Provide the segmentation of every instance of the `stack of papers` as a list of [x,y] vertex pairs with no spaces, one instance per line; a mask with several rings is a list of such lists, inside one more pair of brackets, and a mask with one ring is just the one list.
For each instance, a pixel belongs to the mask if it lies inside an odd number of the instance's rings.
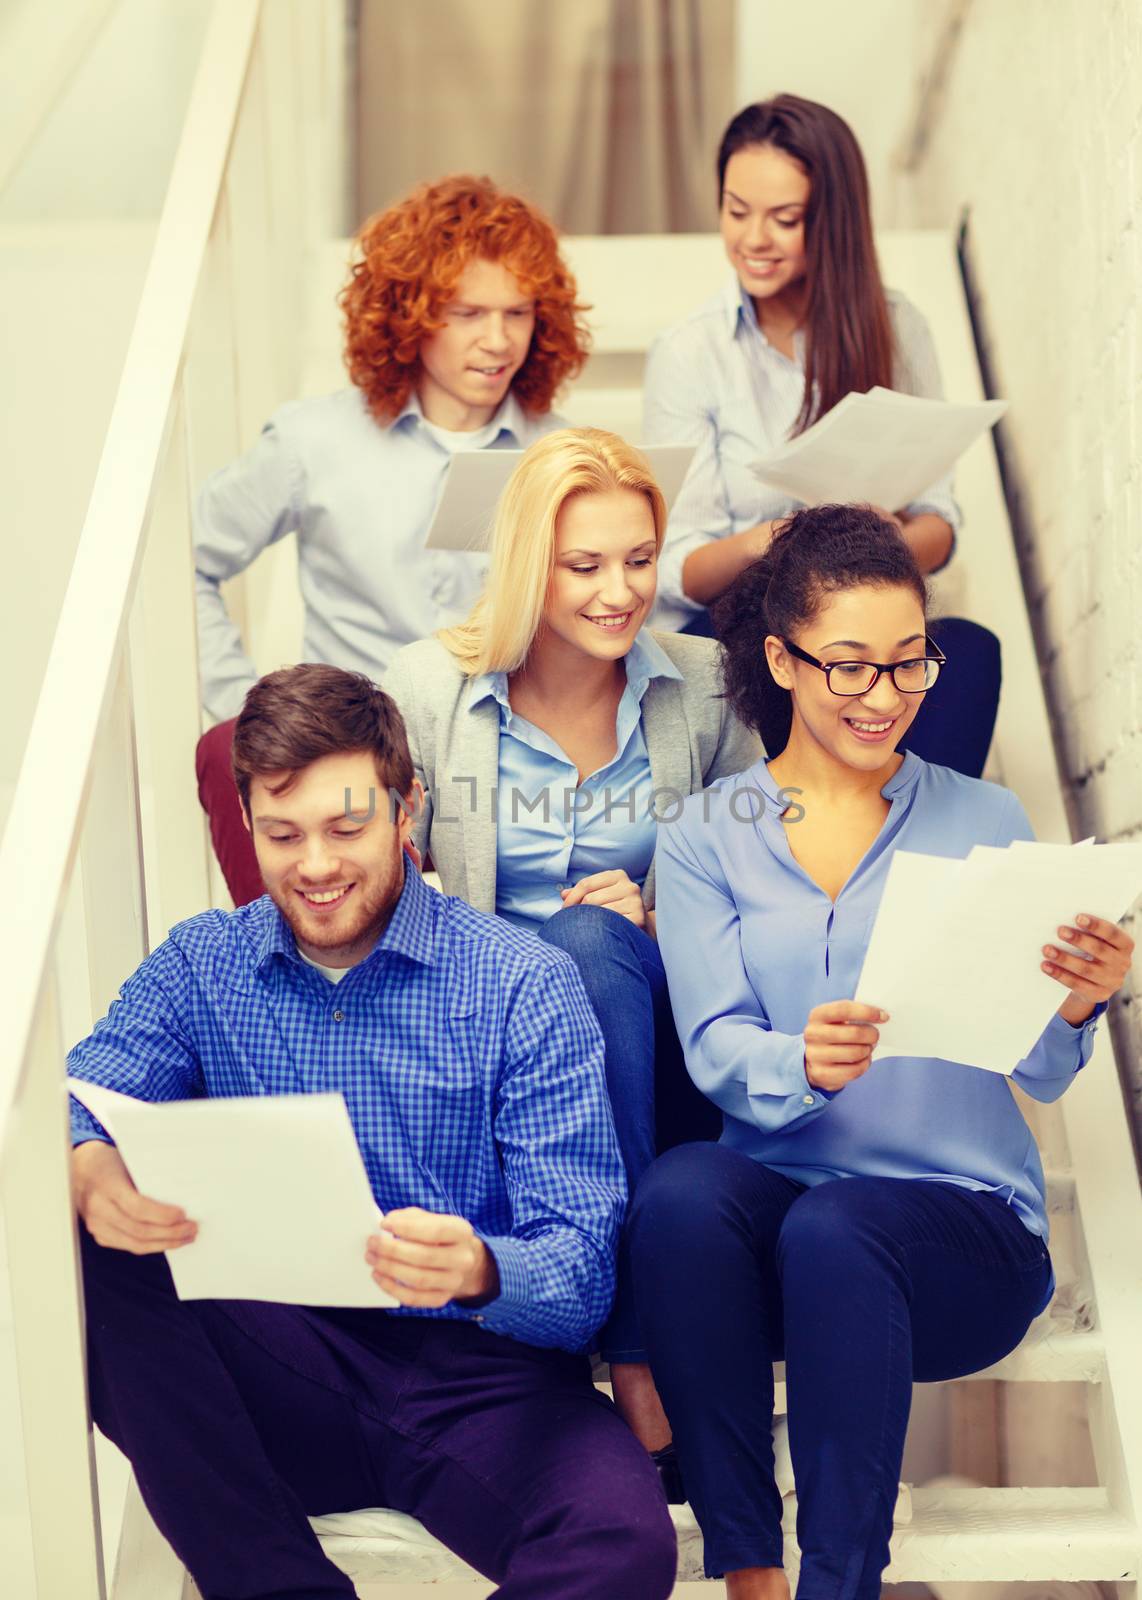
[[[503,488],[525,452],[517,449],[486,449],[454,452],[426,541],[426,548],[464,552],[483,551],[487,548],[496,505]],[[682,487],[696,450],[694,444],[637,447],[649,463],[669,510]]]
[[70,1077],[66,1087],[112,1135],[138,1191],[148,1198],[181,1207],[199,1226],[195,1242],[167,1252],[178,1297],[263,1300],[286,1304],[383,1308],[398,1304],[375,1284],[364,1258],[367,1237],[378,1229],[379,1215],[343,1097],[337,1093],[146,1102]]
[[1004,849],[977,846],[964,861],[897,850],[894,856],[854,999],[889,1012],[872,1059],[900,1056],[939,1058],[1009,1075],[1029,1052],[1069,992],[1041,969],[1045,944],[1067,949],[1057,931],[1083,913],[1118,922],[1142,890],[1142,844],[1093,844],[1069,846],[1018,842]]
[[1003,400],[958,404],[908,395],[876,386],[867,393],[850,393],[810,428],[752,468],[765,484],[807,505],[830,502],[875,504],[893,513],[906,506],[950,470],[969,444],[997,422],[1008,406]]

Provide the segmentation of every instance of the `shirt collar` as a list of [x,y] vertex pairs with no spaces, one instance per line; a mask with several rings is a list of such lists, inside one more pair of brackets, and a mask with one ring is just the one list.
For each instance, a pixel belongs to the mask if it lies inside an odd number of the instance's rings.
[[721,297],[721,304],[726,326],[726,331],[731,339],[735,337],[741,325],[759,331],[755,309],[751,298],[747,295],[735,273],[730,273],[725,282]]
[[[636,636],[626,657],[627,687],[640,702],[650,680],[658,677],[681,680],[683,675],[664,649],[645,627]],[[473,677],[468,688],[467,707],[470,711],[490,698],[510,713],[507,673],[503,671],[492,671]]]
[[[528,428],[527,417],[512,388],[508,393],[492,420],[498,426],[489,443],[494,444],[505,437],[513,441],[516,446],[522,447],[526,441]],[[402,426],[409,429],[419,427],[427,421],[414,388],[410,393],[407,401],[390,425],[392,431]],[[472,430],[477,433],[483,430]]]
[[[380,952],[398,953],[421,964],[432,964],[435,958],[433,904],[434,891],[427,886],[420,874],[405,857],[403,889],[387,928],[375,947],[358,965],[363,966],[374,961]],[[275,955],[302,964],[293,932],[281,911],[267,896],[268,914],[255,961],[256,969],[262,973]]]
[[[912,751],[904,751],[902,763],[897,771],[882,788],[881,794],[892,803],[908,794],[916,787],[925,764]],[[755,766],[742,776],[757,787],[771,804],[778,815],[787,808],[791,791],[778,786],[770,770],[767,759],[763,757]]]

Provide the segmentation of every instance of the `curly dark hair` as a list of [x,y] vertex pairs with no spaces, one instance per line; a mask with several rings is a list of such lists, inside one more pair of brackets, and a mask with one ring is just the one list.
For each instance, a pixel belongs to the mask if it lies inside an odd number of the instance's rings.
[[773,746],[775,726],[787,737],[791,714],[790,695],[773,680],[764,649],[767,636],[790,637],[812,620],[830,594],[859,585],[911,587],[927,616],[928,591],[913,552],[897,528],[868,505],[828,504],[799,510],[778,529],[765,555],[745,569],[711,607],[711,619],[724,651],[722,670],[725,695],[740,719],[761,734],[771,756],[778,752]]

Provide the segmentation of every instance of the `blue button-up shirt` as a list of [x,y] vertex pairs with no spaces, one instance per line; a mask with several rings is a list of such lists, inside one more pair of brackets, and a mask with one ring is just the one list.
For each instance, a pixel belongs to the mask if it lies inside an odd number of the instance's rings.
[[[375,1199],[382,1212],[409,1205],[466,1217],[487,1245],[499,1270],[500,1294],[477,1311],[453,1304],[439,1310],[389,1313],[477,1319],[489,1329],[534,1345],[581,1349],[607,1313],[613,1295],[615,1249],[627,1189],[605,1088],[602,1037],[572,960],[455,898],[438,895],[408,866],[402,896],[379,944],[336,985],[299,956],[292,932],[268,896],[231,913],[211,911],[181,923],[132,976],[93,1033],[70,1052],[71,1074],[151,1102],[191,1098],[339,1091],[346,1101]],[[106,1136],[92,1115],[72,1099],[73,1140]]]
[[559,891],[594,873],[621,868],[641,888],[654,856],[656,829],[651,800],[653,784],[641,716],[641,702],[650,680],[656,677],[681,679],[682,674],[655,640],[645,630],[637,635],[626,657],[627,682],[616,713],[616,756],[580,783],[576,766],[553,738],[511,709],[505,672],[489,673],[474,678],[469,690],[469,709],[493,696],[500,708],[497,814],[496,913],[534,932],[562,907]]
[[[891,806],[883,828],[833,902],[793,858],[780,815],[786,804],[764,761],[686,801],[679,821],[660,827],[657,860],[657,932],[687,1066],[695,1082],[726,1114],[724,1142],[807,1185],[854,1175],[936,1180],[994,1192],[1013,1206],[1031,1232],[1047,1237],[1042,1168],[1035,1142],[1002,1075],[955,1062],[901,1057],[876,1060],[867,1073],[830,1096],[805,1079],[803,1030],[812,1007],[853,996],[895,849],[963,859],[975,844],[1002,846],[1033,835],[1023,807],[1010,791],[907,756],[883,791]],[[1024,1061],[1012,1064],[1014,1081],[1037,1101],[1058,1099],[1090,1056],[1099,1008],[1088,1023],[1077,1030],[1055,1015]],[[924,938],[923,907],[917,907],[916,939]]]
[[[723,289],[682,322],[663,332],[650,347],[645,370],[643,439],[646,444],[696,443],[697,451],[685,483],[672,508],[660,561],[655,625],[667,629],[683,627],[701,607],[682,593],[682,568],[687,557],[702,544],[790,514],[799,503],[760,482],[753,466],[790,439],[804,395],[804,335],[796,333],[792,361],[770,343],[759,326],[753,302],[732,275]],[[943,389],[934,345],[925,318],[901,293],[886,292],[895,342],[894,389],[922,397],[942,399]],[[956,530],[962,521],[952,494],[952,478],[946,475],[906,508],[910,514],[934,511]]]
[[[423,548],[451,459],[451,450],[425,421],[415,395],[391,424],[380,425],[356,388],[286,404],[275,413],[250,451],[209,478],[197,497],[194,516],[200,666],[204,704],[219,719],[236,715],[258,675],[225,608],[218,585],[246,569],[262,550],[292,531],[297,533],[299,582],[306,615],[302,659],[360,671],[378,681],[396,649],[464,618],[480,592],[487,560],[484,555]],[[464,436],[464,448],[523,448],[562,422],[556,415],[529,416],[510,393],[491,424]]]

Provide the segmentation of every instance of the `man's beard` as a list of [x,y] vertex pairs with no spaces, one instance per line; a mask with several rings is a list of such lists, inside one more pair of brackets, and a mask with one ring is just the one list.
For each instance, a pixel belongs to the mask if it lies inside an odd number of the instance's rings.
[[390,870],[381,877],[371,876],[367,888],[360,878],[355,881],[345,915],[339,914],[325,923],[305,906],[294,889],[286,889],[281,896],[271,890],[271,896],[288,923],[297,940],[315,950],[331,952],[356,946],[368,941],[371,933],[373,943],[381,936],[388,924],[403,889],[403,851],[398,839]]

